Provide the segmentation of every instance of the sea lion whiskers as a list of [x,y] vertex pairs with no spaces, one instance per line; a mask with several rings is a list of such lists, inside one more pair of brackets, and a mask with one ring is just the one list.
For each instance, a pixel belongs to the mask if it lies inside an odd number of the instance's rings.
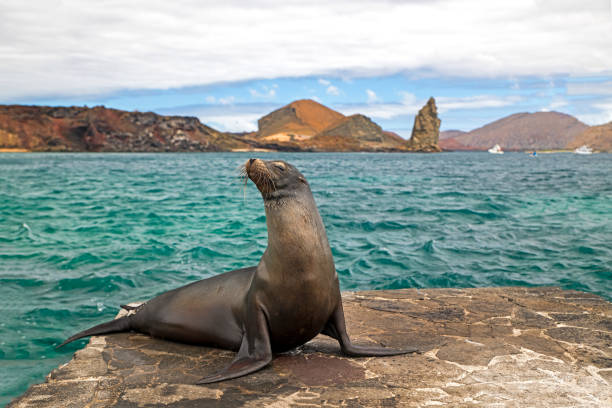
[[248,177],[251,178],[260,191],[264,194],[269,194],[277,190],[273,174],[263,161],[256,159],[251,159],[245,163],[245,167]]
[[238,176],[241,182],[242,186],[241,188],[243,192],[243,202],[246,202],[246,189],[248,181],[248,175],[247,171],[246,166],[247,165],[243,164],[239,166],[238,166],[237,170],[238,172]]

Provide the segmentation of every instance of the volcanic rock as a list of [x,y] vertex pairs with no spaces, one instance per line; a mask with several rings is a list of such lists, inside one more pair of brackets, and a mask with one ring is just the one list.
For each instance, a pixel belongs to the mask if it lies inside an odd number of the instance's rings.
[[440,152],[441,148],[438,146],[439,132],[441,122],[437,114],[437,108],[435,103],[435,99],[431,97],[423,108],[420,110],[415,118],[411,138],[408,142],[408,146],[411,151],[428,152]]
[[283,142],[308,139],[335,123],[343,119],[344,115],[312,100],[297,100],[279,109],[274,111],[258,120],[258,131],[255,137],[269,141]]
[[353,341],[360,345],[382,345],[395,348],[416,347],[424,353],[372,358],[354,358],[341,354],[336,340],[321,335],[296,350],[278,355],[267,367],[249,375],[224,382],[197,386],[196,381],[225,367],[234,357],[234,352],[165,341],[134,333],[124,333],[93,337],[86,348],[78,351],[70,362],[52,371],[44,383],[34,385],[8,405],[12,408],[83,407],[130,407],[161,406],[184,407],[282,407],[305,406],[386,407],[612,407],[612,304],[593,294],[542,287],[528,288],[503,288],[413,289],[343,293],[343,303],[347,326]]
[[384,136],[382,128],[365,115],[356,114],[342,119],[323,131],[318,135],[319,137],[338,136],[349,136],[361,142],[383,142]]
[[249,146],[245,142],[225,135],[203,124],[196,117],[164,116],[149,112],[130,112],[102,107],[61,107],[6,105],[0,107],[0,148],[9,149],[23,149],[33,151],[153,152],[178,151],[216,151]]

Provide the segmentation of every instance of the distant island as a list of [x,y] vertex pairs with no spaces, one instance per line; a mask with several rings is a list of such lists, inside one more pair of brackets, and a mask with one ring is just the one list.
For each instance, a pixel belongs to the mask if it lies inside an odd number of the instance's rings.
[[557,112],[539,112],[535,113],[519,113],[508,116],[469,132],[454,130],[441,132],[439,143],[443,150],[486,150],[498,143],[505,151],[560,150],[572,150],[583,145],[587,145],[596,151],[612,151],[612,122],[605,125],[591,127],[569,115]]
[[485,150],[498,143],[506,151],[545,150],[567,150],[586,145],[597,151],[612,152],[612,123],[591,127],[569,115],[557,112],[519,113],[505,117],[472,131],[449,130],[440,132],[440,121],[435,101],[432,96],[415,117],[411,138],[407,140],[392,132],[384,130],[368,117],[360,114],[346,116],[312,100],[297,100],[260,118],[257,131],[239,133],[221,132],[202,123],[196,117],[178,116],[165,116],[150,112],[126,111],[102,107],[60,107],[9,105],[0,105],[0,151],[18,152],[25,151],[58,152],[190,152],[223,151],[272,151],[347,152],[365,151],[376,152],[430,152],[472,150]]
[[131,112],[101,107],[57,107],[10,105],[0,106],[0,151],[111,152],[194,152],[217,151],[324,151],[439,152],[438,140],[440,123],[434,98],[430,98],[415,119],[413,136],[409,141],[392,132],[385,131],[368,117],[359,114],[346,116],[312,100],[301,100],[295,101],[259,119],[257,132],[245,133],[221,132],[203,124],[196,117],[164,116],[149,112]]

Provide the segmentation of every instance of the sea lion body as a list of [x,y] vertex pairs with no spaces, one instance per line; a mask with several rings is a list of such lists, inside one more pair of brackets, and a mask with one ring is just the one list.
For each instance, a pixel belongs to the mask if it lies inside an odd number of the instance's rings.
[[195,282],[164,293],[143,304],[131,318],[133,330],[159,338],[193,344],[214,346],[234,350],[238,349],[242,336],[242,324],[244,304],[256,268],[252,267],[228,272]]
[[262,368],[271,361],[273,352],[283,352],[304,344],[321,332],[338,340],[344,353],[357,356],[392,355],[417,351],[355,346],[351,343],[346,332],[338,279],[324,226],[308,184],[302,174],[287,162],[275,161],[267,162],[251,159],[245,165],[246,174],[256,184],[264,199],[268,232],[268,245],[257,266],[228,272],[166,292],[145,303],[129,316],[99,325],[70,337],[62,345],[85,336],[132,330],[160,338],[187,343],[219,347],[238,351],[235,360],[221,372],[204,378],[199,383],[211,383],[241,376]]

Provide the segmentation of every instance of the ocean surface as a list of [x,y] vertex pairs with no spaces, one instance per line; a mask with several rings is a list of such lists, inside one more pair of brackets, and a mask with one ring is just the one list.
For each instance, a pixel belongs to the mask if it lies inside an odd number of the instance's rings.
[[[266,246],[265,216],[261,197],[251,181],[245,186],[238,176],[238,167],[254,153],[155,154],[0,154],[0,406],[7,403],[33,383],[42,382],[48,371],[70,359],[74,351],[87,343],[85,339],[57,351],[53,347],[73,333],[114,317],[121,303],[143,300],[170,289],[226,271],[256,264]],[[410,154],[256,153],[257,158],[286,160],[298,167],[309,181],[326,227],[343,290],[522,285],[553,285],[591,292],[612,300],[612,155],[543,154],[537,157],[519,153],[492,155],[485,153]]]

